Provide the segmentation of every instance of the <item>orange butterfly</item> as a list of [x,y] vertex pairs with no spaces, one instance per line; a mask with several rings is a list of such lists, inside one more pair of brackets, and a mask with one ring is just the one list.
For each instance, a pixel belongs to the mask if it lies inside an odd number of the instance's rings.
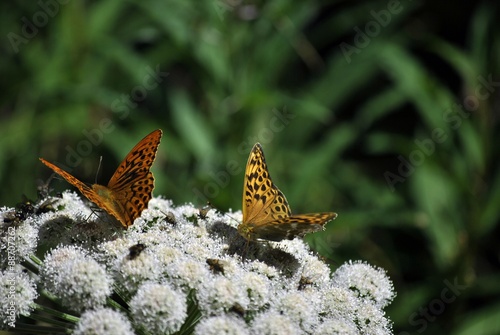
[[141,140],[128,154],[119,166],[111,178],[107,186],[96,184],[89,186],[82,182],[63,170],[41,158],[40,159],[44,164],[60,175],[76,188],[91,201],[117,219],[125,229],[132,225],[135,219],[139,217],[152,197],[152,192],[154,188],[154,178],[150,169],[155,159],[156,154],[163,132],[159,129],[154,131]]
[[250,241],[264,240],[279,241],[286,239],[292,239],[298,236],[301,237],[308,233],[323,230],[323,227],[327,222],[336,218],[337,214],[332,212],[291,215],[291,211],[287,201],[284,195],[273,183],[269,174],[261,145],[256,143],[251,152],[247,163],[244,180],[243,201],[242,212],[243,210],[243,221],[238,227],[238,232],[246,239]]

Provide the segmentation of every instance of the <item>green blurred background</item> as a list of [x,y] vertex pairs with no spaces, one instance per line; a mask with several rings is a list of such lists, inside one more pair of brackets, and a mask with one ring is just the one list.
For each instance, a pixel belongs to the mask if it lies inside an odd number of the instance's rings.
[[[192,202],[201,207],[207,199],[222,210],[240,210],[244,167],[252,144],[258,141],[263,145],[272,178],[287,196],[293,212],[336,211],[340,217],[327,225],[327,231],[305,238],[335,268],[348,259],[362,259],[387,270],[399,295],[387,311],[394,323],[395,334],[500,334],[499,211],[500,200],[499,143],[500,33],[497,2],[353,1],[258,1],[220,0],[195,1],[43,0],[39,2],[1,2],[1,55],[0,164],[1,204],[13,206],[25,196],[36,198],[37,179],[46,181],[52,172],[38,161],[38,156],[64,166],[81,180],[93,183],[101,155],[104,159],[98,181],[105,184],[121,160],[140,139],[158,127],[165,132],[153,170],[156,178],[155,194],[173,199],[176,204]],[[65,181],[53,180],[50,185],[57,191],[71,187]]]

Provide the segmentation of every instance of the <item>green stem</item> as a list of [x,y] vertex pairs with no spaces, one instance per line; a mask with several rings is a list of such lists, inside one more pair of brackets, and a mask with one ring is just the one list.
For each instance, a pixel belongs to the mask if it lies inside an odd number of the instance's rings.
[[42,260],[40,260],[37,256],[33,255],[30,255],[29,261],[30,260],[35,263],[38,267],[42,266],[43,264]]
[[106,301],[108,305],[117,309],[124,313],[126,315],[130,314],[129,313],[128,310],[124,308],[124,307],[114,300],[108,297]]
[[21,264],[24,268],[37,275],[39,275],[40,269],[40,267],[42,264],[41,260],[36,257],[37,256],[32,255],[31,254],[29,258],[25,258],[21,263]]
[[16,328],[9,328],[8,331],[10,333],[33,334],[50,334],[54,335],[61,334],[70,334],[73,330],[65,328],[66,329],[64,329],[56,327],[49,327],[36,325],[22,324],[16,324]]
[[46,313],[67,321],[73,323],[75,323],[79,321],[79,317],[74,316],[63,312],[58,311],[48,307],[40,305],[35,303],[34,305],[36,309],[36,310],[45,312]]
[[72,324],[54,319],[55,318],[46,317],[36,313],[31,313],[28,318],[35,320],[35,321],[39,321],[53,325],[62,327],[65,329],[71,328]]
[[187,317],[183,325],[177,334],[181,335],[185,335],[192,334],[195,327],[201,317],[201,314],[195,301],[194,296],[195,291],[191,290],[187,297],[188,302],[188,306]]

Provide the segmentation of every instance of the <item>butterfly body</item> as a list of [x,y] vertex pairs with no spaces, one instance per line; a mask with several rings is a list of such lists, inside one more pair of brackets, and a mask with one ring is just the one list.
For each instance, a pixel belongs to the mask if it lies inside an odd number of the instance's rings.
[[[122,204],[123,201],[120,201],[116,196],[113,190],[103,185],[93,184],[92,189],[97,196],[101,199],[106,199],[104,203],[98,204],[99,206],[104,209],[113,216],[120,222],[127,222],[127,216],[122,214],[126,212],[125,208]],[[127,198],[125,193],[125,197],[121,198]]]
[[60,175],[79,190],[84,196],[118,220],[125,229],[132,225],[134,221],[142,212],[146,208],[149,201],[152,197],[152,192],[154,188],[154,178],[150,169],[154,161],[156,154],[162,135],[162,131],[158,129],[154,131],[141,140],[129,153],[121,163],[111,178],[107,186],[96,184],[89,186],[53,164],[41,158],[40,159],[44,164]]
[[284,239],[291,239],[304,236],[305,234],[322,230],[324,226],[327,222],[336,218],[337,214],[333,212],[292,215],[291,211],[285,196],[273,183],[269,174],[263,151],[260,144],[256,143],[251,152],[247,164],[245,175],[243,195],[243,221],[238,227],[238,232],[246,239],[250,241],[270,240],[271,241],[280,241]]
[[93,191],[101,197],[103,198],[107,198],[113,201],[113,203],[115,203],[113,191],[107,187],[103,185],[95,184],[94,183],[91,187]]

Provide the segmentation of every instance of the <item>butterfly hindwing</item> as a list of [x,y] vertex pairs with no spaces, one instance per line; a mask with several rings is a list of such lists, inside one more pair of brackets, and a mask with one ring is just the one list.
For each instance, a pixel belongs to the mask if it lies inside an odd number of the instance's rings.
[[152,197],[152,192],[154,188],[154,179],[152,173],[148,171],[146,177],[141,177],[134,181],[129,185],[127,185],[114,194],[118,204],[120,204],[123,208],[123,222],[128,226],[132,225],[135,219],[141,215],[142,211],[146,208],[149,201]]
[[323,227],[325,223],[336,218],[336,213],[324,213],[304,214],[291,216],[277,221],[268,222],[267,224],[254,226],[253,231],[256,240],[261,240],[280,241],[284,239],[292,239],[296,237],[302,237],[307,234],[323,230]]

